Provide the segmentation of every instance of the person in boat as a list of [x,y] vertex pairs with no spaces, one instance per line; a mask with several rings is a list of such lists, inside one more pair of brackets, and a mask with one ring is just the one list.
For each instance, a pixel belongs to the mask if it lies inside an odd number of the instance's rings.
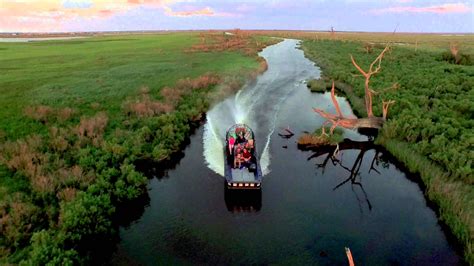
[[229,141],[229,154],[232,155],[234,150],[235,140],[234,136],[230,136]]
[[240,168],[243,160],[242,152],[242,148],[241,148],[240,144],[237,144],[236,149],[235,147],[234,168]]
[[253,139],[248,139],[247,143],[245,144],[245,148],[246,148],[251,152],[254,147],[254,143]]
[[242,159],[245,164],[248,165],[250,164],[250,161],[252,157],[250,150],[246,148],[244,148],[242,154]]
[[244,133],[241,131],[240,130],[237,134],[237,139],[236,137],[235,143],[239,144],[243,144],[247,141],[246,140],[244,136]]

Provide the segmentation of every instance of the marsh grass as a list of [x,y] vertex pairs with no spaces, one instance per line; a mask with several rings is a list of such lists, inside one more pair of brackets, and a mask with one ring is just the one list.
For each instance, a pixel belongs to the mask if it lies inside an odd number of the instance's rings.
[[[453,234],[463,246],[465,259],[470,264],[474,263],[473,245],[474,241],[474,182],[472,165],[474,159],[473,155],[472,112],[474,105],[473,91],[474,85],[474,67],[467,65],[456,65],[454,59],[442,60],[443,54],[447,52],[452,39],[434,35],[424,36],[419,35],[420,47],[394,45],[382,64],[382,72],[373,78],[372,89],[386,92],[376,96],[374,107],[375,115],[381,114],[381,104],[377,105],[381,99],[397,101],[390,110],[387,120],[376,141],[382,145],[412,172],[419,174],[423,183],[426,187],[425,193],[429,200],[435,203],[439,210],[439,217],[451,230]],[[363,79],[358,76],[350,61],[350,54],[357,58],[358,62],[368,65],[372,58],[379,48],[373,47],[373,53],[367,53],[360,41],[375,38],[376,35],[363,34],[359,37],[342,33],[336,35],[337,40],[330,40],[326,38],[312,39],[306,33],[301,35],[305,40],[302,47],[307,57],[317,62],[322,68],[324,77],[336,80],[336,88],[346,96],[357,116],[365,116],[363,100]],[[464,40],[461,45],[466,53],[473,53],[472,41],[474,36],[469,34],[458,38]],[[406,39],[416,35],[397,35],[391,36],[380,35],[376,43],[392,42],[395,38]],[[397,81],[400,85],[398,90],[384,90]]]
[[0,264],[86,264],[93,255],[88,248],[99,237],[109,238],[116,230],[112,220],[117,206],[146,194],[146,177],[135,170],[133,163],[138,159],[159,161],[167,159],[181,149],[193,126],[199,124],[203,114],[216,99],[213,95],[229,95],[266,66],[257,57],[256,50],[276,41],[260,37],[246,36],[239,41],[246,45],[228,45],[229,49],[186,52],[199,41],[199,33],[175,33],[158,35],[134,35],[132,39],[121,36],[101,36],[79,41],[54,41],[43,43],[0,44],[0,54],[5,47],[9,52],[0,56],[0,65],[15,65],[0,74],[0,120],[0,215]]
[[307,87],[313,92],[319,92],[323,93],[331,90],[331,83],[329,80],[322,78],[318,79],[313,79],[309,81],[308,80]]
[[464,253],[466,261],[470,263],[474,262],[474,244],[473,240],[474,218],[474,189],[457,180],[453,180],[443,169],[415,151],[410,144],[392,139],[386,139],[383,135],[377,139],[377,143],[382,145],[408,168],[411,173],[419,173],[423,183],[426,186],[425,193],[429,200],[435,203],[438,208],[439,217],[451,230],[453,234],[464,247]]
[[314,148],[319,146],[330,145],[336,145],[342,141],[343,141],[343,131],[337,127],[331,135],[330,131],[330,127],[326,127],[324,130],[325,134],[323,134],[323,128],[318,128],[315,132],[311,134],[307,133],[302,134],[299,138],[297,142],[298,146],[304,148]]

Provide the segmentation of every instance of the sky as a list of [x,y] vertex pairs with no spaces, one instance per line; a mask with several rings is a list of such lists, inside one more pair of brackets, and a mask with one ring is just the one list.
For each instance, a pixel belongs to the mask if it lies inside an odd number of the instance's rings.
[[332,27],[337,31],[362,31],[393,32],[396,28],[398,32],[429,32],[474,33],[474,0],[341,0],[189,0],[0,0],[0,32],[66,32],[91,31],[171,30],[222,29],[271,29],[294,30],[328,30]]

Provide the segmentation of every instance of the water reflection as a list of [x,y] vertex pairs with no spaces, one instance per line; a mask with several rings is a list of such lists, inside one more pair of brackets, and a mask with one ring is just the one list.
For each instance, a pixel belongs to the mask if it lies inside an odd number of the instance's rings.
[[256,212],[260,212],[262,205],[262,194],[261,190],[253,190],[249,191],[237,190],[231,190],[227,189],[224,182],[224,198],[227,209],[230,212],[235,213],[250,212],[248,213]]
[[[366,204],[369,211],[372,211],[373,206],[363,185],[363,176],[361,173],[361,166],[370,160],[370,167],[368,167],[368,175],[372,172],[382,175],[377,168],[381,166],[384,168],[389,168],[388,158],[384,157],[384,152],[381,147],[375,145],[371,138],[367,141],[355,141],[347,139],[337,145],[328,145],[318,148],[312,155],[308,157],[308,161],[313,160],[317,161],[316,165],[323,175],[329,162],[334,166],[344,170],[349,175],[344,177],[343,181],[337,184],[332,190],[335,191],[347,184],[351,185],[351,190],[354,194],[358,204],[360,212],[363,213],[364,207]],[[344,151],[349,151],[356,152],[356,156],[350,155],[347,162],[344,158]],[[365,158],[368,151],[373,151],[373,156],[371,157]],[[324,158],[321,163],[319,158]]]

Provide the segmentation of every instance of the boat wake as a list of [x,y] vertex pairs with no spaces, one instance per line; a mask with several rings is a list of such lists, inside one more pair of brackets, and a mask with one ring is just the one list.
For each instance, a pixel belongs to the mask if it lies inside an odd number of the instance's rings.
[[[207,121],[204,128],[203,144],[204,148],[204,156],[208,167],[224,177],[224,150],[226,130],[236,123],[245,123],[253,130],[256,136],[256,146],[263,175],[270,173],[271,156],[270,147],[272,135],[278,122],[279,113],[286,100],[294,91],[302,85],[301,81],[317,74],[306,69],[314,69],[314,65],[309,60],[305,59],[302,51],[295,49],[298,43],[294,40],[288,40],[264,50],[261,54],[268,62],[269,69],[253,83],[244,87],[235,95],[214,106],[207,114]],[[308,65],[301,66],[301,59],[308,61]]]
[[[208,167],[220,175],[224,176],[224,156],[223,151],[225,143],[225,135],[227,130],[233,125],[237,123],[242,123],[246,124],[252,128],[256,136],[256,145],[260,156],[259,160],[263,175],[269,173],[270,159],[270,141],[275,128],[279,110],[284,97],[276,99],[272,96],[270,102],[268,98],[264,99],[266,94],[272,93],[256,85],[251,87],[245,87],[241,90],[233,97],[226,100],[213,107],[207,114],[207,121],[204,128],[203,147],[204,145],[204,156]],[[259,105],[259,101],[264,101],[266,106]]]
[[223,153],[226,130],[236,123],[244,123],[250,126],[254,131],[256,135],[256,144],[260,157],[259,159],[263,175],[267,174],[270,170],[270,140],[275,128],[276,122],[281,104],[285,99],[291,90],[286,91],[282,94],[276,92],[277,88],[272,88],[263,83],[257,81],[255,85],[251,86],[247,86],[242,89],[233,97],[229,98],[215,106],[207,113],[207,123],[205,124],[203,141],[204,151],[204,156],[208,167],[220,175],[224,176],[224,157]]

